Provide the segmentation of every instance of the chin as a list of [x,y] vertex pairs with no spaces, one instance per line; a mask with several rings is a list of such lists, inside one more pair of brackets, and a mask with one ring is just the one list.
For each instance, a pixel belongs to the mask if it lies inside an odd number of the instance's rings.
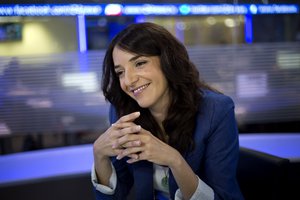
[[138,105],[142,108],[148,108],[150,105],[148,103],[142,102],[138,102],[137,100]]

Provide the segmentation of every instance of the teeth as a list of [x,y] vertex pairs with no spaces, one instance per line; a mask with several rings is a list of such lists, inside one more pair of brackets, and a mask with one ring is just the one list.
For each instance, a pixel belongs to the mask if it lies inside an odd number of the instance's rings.
[[147,87],[148,87],[149,84],[145,85],[144,85],[134,90],[133,89],[133,93],[137,93],[141,91]]

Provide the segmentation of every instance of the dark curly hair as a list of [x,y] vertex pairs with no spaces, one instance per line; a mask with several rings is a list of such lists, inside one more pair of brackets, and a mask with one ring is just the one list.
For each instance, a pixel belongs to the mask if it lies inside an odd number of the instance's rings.
[[[210,88],[204,82],[200,81],[198,72],[195,66],[190,60],[186,49],[183,44],[178,41],[172,34],[162,27],[153,23],[146,22],[146,23],[131,24],[117,35],[110,44],[106,52],[103,63],[102,86],[103,93],[105,97],[115,108],[119,117],[137,111],[141,111],[141,116],[135,122],[163,141],[167,142],[165,134],[169,137],[168,143],[182,153],[191,150],[193,146],[193,134],[195,127],[196,121],[195,117],[201,102],[202,94],[200,88]],[[163,122],[163,131],[147,108],[141,108],[134,99],[129,96],[121,89],[119,79],[114,70],[114,64],[112,55],[113,49],[117,46],[121,49],[134,54],[145,56],[159,56],[162,71],[167,80],[170,93],[170,102],[166,118]]]

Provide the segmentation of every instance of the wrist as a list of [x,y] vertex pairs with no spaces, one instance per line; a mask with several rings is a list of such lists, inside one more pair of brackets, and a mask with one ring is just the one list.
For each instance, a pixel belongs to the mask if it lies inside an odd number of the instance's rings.
[[98,154],[94,154],[94,157],[95,161],[104,163],[105,162],[109,162],[110,161],[109,156],[102,155]]
[[175,156],[170,157],[172,158],[170,162],[169,167],[171,169],[180,168],[182,164],[182,160],[183,158],[180,153],[176,150],[175,152]]
[[95,149],[93,153],[94,155],[94,159],[95,163],[98,162],[98,163],[101,162],[108,162],[110,160],[109,157],[109,156],[101,154],[100,151],[95,151]]

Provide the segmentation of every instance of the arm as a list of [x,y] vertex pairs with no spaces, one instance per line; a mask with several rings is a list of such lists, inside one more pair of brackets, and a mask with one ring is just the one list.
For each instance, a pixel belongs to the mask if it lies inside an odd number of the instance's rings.
[[[198,199],[205,200],[213,200],[214,198],[214,193],[211,187],[209,186],[198,177],[198,185],[195,192],[194,193],[190,199],[191,200],[200,200]],[[180,190],[181,189],[177,189],[175,195],[175,200],[182,200],[183,198],[182,194]]]
[[[109,183],[110,178],[112,174],[112,168],[110,160],[108,156],[106,156],[102,155],[95,150],[96,148],[94,147],[94,160],[95,174],[97,178],[99,184],[106,186],[110,186]],[[95,143],[94,146],[98,144]]]
[[[129,175],[130,174],[126,164],[126,162],[113,159],[117,154],[121,152],[122,147],[119,146],[117,147],[114,146],[115,141],[121,136],[128,134],[134,133],[137,126],[131,122],[138,117],[140,113],[133,113],[122,117],[116,121],[116,117],[114,113],[111,108],[110,113],[110,122],[115,122],[116,125],[113,125],[100,135],[98,139],[94,143],[93,149],[94,157],[94,167],[95,171],[94,175],[97,177],[94,180],[97,184],[102,185],[101,188],[105,188],[112,189],[103,193],[103,190],[99,189],[96,190],[96,194],[97,198],[102,199],[108,199],[112,198],[116,199],[120,199],[124,198],[127,194],[132,184]],[[117,180],[115,184],[112,184],[111,176],[117,174]],[[109,198],[108,194],[113,195]],[[115,173],[112,172],[115,168]]]
[[112,164],[112,174],[109,180],[109,186],[107,186],[99,184],[99,182],[97,177],[95,167],[93,163],[91,174],[92,183],[95,189],[96,190],[104,194],[111,195],[112,195],[116,192],[115,191],[117,183],[117,179],[115,169]]
[[133,178],[126,164],[124,164],[118,163],[116,167],[114,166],[112,162],[111,161],[112,173],[112,174],[109,180],[109,186],[107,186],[100,184],[96,175],[95,167],[93,165],[91,175],[94,188],[95,189],[96,199],[107,200],[115,199],[118,200],[123,200],[128,194],[133,184]]
[[[148,131],[142,128],[138,134],[132,134],[125,137],[121,137],[118,141],[118,145],[127,144],[127,148],[123,150],[123,152],[116,157],[121,160],[123,157],[128,156],[131,158],[126,162],[131,163],[137,162],[141,160],[146,160],[153,163],[160,165],[168,166],[173,174],[178,185],[181,191],[182,195],[184,199],[190,199],[195,192],[198,185],[198,178],[196,174],[192,170],[188,164],[178,151],[172,147],[160,140],[154,136]],[[140,141],[140,145],[133,145],[133,141]],[[136,158],[137,154],[139,156]]]
[[207,141],[206,153],[204,159],[205,159],[203,180],[212,187],[215,193],[215,199],[243,199],[241,194],[239,188],[236,178],[236,171],[239,153],[238,132],[234,114],[234,104],[230,98],[226,97],[227,98],[222,99],[221,103],[219,102],[214,105],[214,111],[211,124],[210,134]]
[[191,199],[197,188],[198,184],[198,178],[191,168],[179,152],[175,151],[177,152],[173,155],[175,156],[169,156],[173,158],[170,163],[169,167],[172,172],[173,175],[182,195],[183,199]]
[[[106,132],[99,136],[99,137],[94,143],[93,147],[94,161],[94,165],[95,173],[98,183],[103,184],[101,185],[109,186],[109,178],[111,177],[112,173],[112,168],[110,163],[109,155],[105,155],[105,151],[103,149],[104,148],[100,146],[104,146],[103,141],[100,140],[105,140],[105,142],[109,142],[109,138],[105,137],[102,136],[109,131],[112,127],[109,127],[109,128]],[[109,118],[110,124],[111,124],[117,120],[115,115],[113,111],[113,107],[111,106],[110,106],[109,113]],[[108,146],[106,151],[111,151],[112,153],[112,149],[111,148],[110,150]],[[108,153],[106,153],[106,154],[110,154]]]

